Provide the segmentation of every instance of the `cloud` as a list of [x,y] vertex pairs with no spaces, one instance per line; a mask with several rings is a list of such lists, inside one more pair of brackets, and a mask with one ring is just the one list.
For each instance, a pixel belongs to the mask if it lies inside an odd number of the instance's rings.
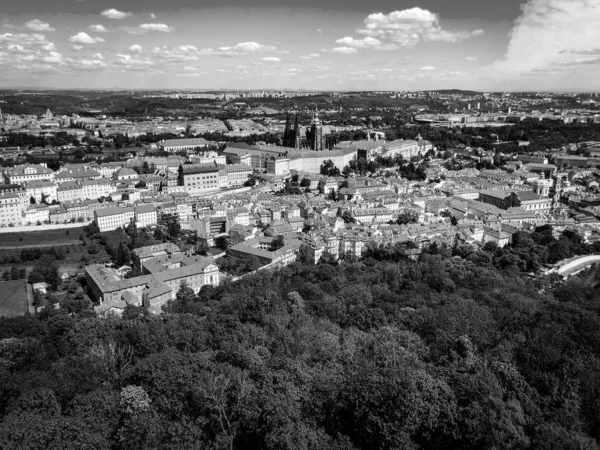
[[320,29],[317,29],[317,32],[320,34],[322,34],[322,29],[318,28]]
[[163,46],[153,48],[152,56],[165,61],[176,62],[186,62],[197,61],[199,52],[195,46],[191,45],[182,45],[174,47]]
[[94,31],[97,32],[105,33],[109,31],[101,24],[97,24],[95,25],[91,25],[89,28]]
[[263,56],[262,61],[269,62],[281,62],[281,60],[279,58],[275,57],[264,57]]
[[160,23],[146,23],[139,26],[140,29],[146,31],[152,31],[168,33],[172,31],[170,27],[168,25]]
[[318,58],[320,58],[320,54],[316,53],[311,53],[311,54],[303,56],[300,56],[300,58],[306,60],[310,60]]
[[347,54],[351,54],[359,52],[354,48],[348,47],[336,47],[331,50],[331,52],[338,53]]
[[93,58],[97,59],[102,60],[104,59],[103,55],[101,53],[97,53],[93,55]]
[[92,71],[104,69],[108,65],[100,59],[83,59],[74,63],[72,67],[76,70],[87,71]]
[[431,71],[435,70],[435,67],[429,66],[425,66],[420,68],[421,71]]
[[415,7],[399,11],[394,11],[388,14],[379,13],[371,14],[364,20],[364,28],[357,30],[361,34],[373,37],[388,38],[393,42],[404,47],[412,47],[421,42],[436,41],[455,42],[482,34],[483,30],[468,31],[464,30],[445,30],[441,27],[438,15],[425,9]]
[[84,32],[79,32],[78,34],[74,35],[69,38],[69,41],[78,44],[94,44],[102,42],[105,42],[103,38],[97,37],[92,37],[86,33]]
[[150,13],[149,17],[154,20],[157,18],[156,14],[152,13]]
[[132,15],[131,13],[127,12],[123,12],[113,8],[112,8],[102,12],[101,15],[110,19],[121,20],[126,18],[127,17]]
[[133,53],[142,53],[143,49],[143,47],[142,46],[138,44],[135,44],[129,47],[129,51]]
[[506,53],[503,59],[496,62],[491,68],[493,72],[529,72],[535,69],[546,69],[554,64],[569,65],[589,65],[590,61],[578,60],[577,55],[593,55],[600,39],[600,29],[597,25],[600,21],[600,8],[597,0],[530,0],[521,7],[521,14],[517,19],[509,35],[510,39]]
[[239,43],[234,46],[230,47],[221,47],[217,49],[205,49],[201,52],[204,54],[209,54],[216,55],[224,57],[232,57],[258,53],[263,52],[275,51],[277,47],[264,45],[253,41]]
[[477,57],[468,56],[467,55],[466,60],[471,61],[476,61],[477,59]]
[[40,34],[18,34],[6,33],[4,34],[0,34],[0,42],[10,42],[25,43],[23,42],[32,43],[46,43],[45,36]]
[[81,45],[73,45],[72,47],[75,51],[79,51],[83,49],[83,46]]
[[48,32],[55,31],[55,28],[51,27],[50,24],[41,21],[37,19],[34,19],[29,21],[25,24],[28,29],[35,31],[46,31]]
[[364,49],[385,50],[392,50],[397,48],[397,46],[393,44],[384,44],[379,40],[368,36],[363,39],[357,39],[350,37],[346,37],[336,40],[336,44],[348,47]]
[[154,61],[147,59],[136,57],[129,54],[117,54],[115,60],[111,63],[117,66],[120,66],[129,70],[143,70],[155,64]]

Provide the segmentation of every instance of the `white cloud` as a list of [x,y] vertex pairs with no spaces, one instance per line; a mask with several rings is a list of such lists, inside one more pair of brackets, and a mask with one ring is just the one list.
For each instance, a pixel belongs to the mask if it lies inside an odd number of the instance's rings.
[[482,34],[484,30],[476,30],[472,31],[458,30],[451,31],[442,29],[438,15],[427,10],[416,7],[399,11],[394,11],[388,14],[378,13],[369,15],[364,21],[364,27],[357,32],[371,37],[390,38],[392,42],[405,47],[412,47],[421,42],[434,41],[455,42]]
[[340,45],[360,49],[387,50],[393,50],[397,48],[397,46],[393,44],[384,44],[379,40],[369,36],[368,36],[363,39],[355,39],[351,37],[346,37],[336,40],[335,42]]
[[[522,11],[509,35],[510,39],[507,51],[503,59],[495,63],[491,69],[495,72],[504,71],[511,73],[546,69],[555,64],[567,65],[572,64],[586,65],[592,63],[578,61],[577,54],[593,54],[600,40],[600,8],[597,0],[530,0],[521,7]],[[588,73],[590,77],[594,74]]]
[[103,70],[107,65],[103,60],[99,59],[83,59],[73,63],[72,68],[76,70],[86,71]]
[[435,70],[435,67],[429,66],[425,66],[420,68],[421,71],[431,71]]
[[139,26],[140,29],[146,31],[150,31],[163,32],[168,33],[172,31],[170,27],[168,25],[160,23],[146,23]]
[[354,48],[348,47],[336,47],[331,50],[331,52],[338,53],[347,54],[351,54],[359,52]]
[[69,38],[69,41],[78,44],[94,44],[102,42],[105,42],[103,38],[97,37],[93,37],[84,32],[79,32],[78,34],[74,35]]
[[121,66],[130,70],[142,70],[149,67],[155,65],[154,61],[146,59],[135,57],[129,54],[117,54],[116,58],[113,62],[114,65]]
[[316,53],[311,53],[311,54],[303,56],[300,56],[300,58],[306,60],[310,60],[318,58],[320,58],[320,54]]
[[467,55],[466,60],[471,61],[476,61],[477,59],[476,57],[468,56]]
[[94,59],[103,60],[104,58],[102,54],[101,53],[97,53],[93,55],[93,57]]
[[138,44],[135,44],[129,47],[129,51],[133,53],[142,53],[143,49],[143,47],[142,46]]
[[195,46],[191,45],[179,45],[181,46],[171,47],[163,46],[154,48],[152,54],[156,58],[172,62],[183,62],[198,61],[198,50]]
[[95,25],[91,25],[89,28],[96,32],[98,32],[105,33],[109,31],[101,24],[97,24]]
[[275,57],[266,57],[262,58],[262,61],[269,62],[281,62],[281,60],[279,58]]
[[355,39],[351,37],[345,37],[335,41],[337,44],[350,47],[357,48],[377,47],[377,46],[381,45],[381,41],[377,39],[371,37],[367,37],[363,39]]
[[290,54],[290,51],[288,50],[278,50],[276,51],[275,52],[275,53],[280,54]]
[[73,45],[72,47],[75,51],[79,51],[83,49],[83,46],[81,45]]
[[121,20],[127,17],[132,15],[131,13],[127,12],[123,12],[113,8],[101,12],[103,13],[100,14],[110,19]]
[[221,47],[217,49],[205,49],[201,52],[204,54],[212,54],[225,57],[229,57],[240,56],[257,53],[275,51],[277,47],[264,45],[253,41],[239,43],[234,46],[230,47]]
[[156,14],[152,13],[150,13],[149,17],[154,20],[157,18]]
[[51,31],[55,31],[55,28],[51,27],[50,24],[41,21],[37,19],[34,19],[27,22],[26,25],[27,28],[34,31],[45,31],[49,32]]
[[18,34],[6,33],[4,34],[0,34],[0,42],[16,42],[21,43],[25,42],[32,43],[46,43],[45,36],[40,34]]
[[318,28],[320,29],[317,29],[317,32],[320,34],[322,34],[322,29]]

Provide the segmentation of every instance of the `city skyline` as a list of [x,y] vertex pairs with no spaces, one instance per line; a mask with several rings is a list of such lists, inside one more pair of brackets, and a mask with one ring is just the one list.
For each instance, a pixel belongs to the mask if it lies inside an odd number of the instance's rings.
[[199,6],[190,1],[174,0],[166,5],[157,1],[92,2],[77,0],[54,0],[39,5],[10,1],[4,6],[0,25],[0,61],[5,69],[0,76],[0,88],[33,87],[37,88],[249,90],[264,89],[299,90],[426,90],[449,89],[526,91],[594,91],[600,89],[600,49],[596,44],[600,34],[594,25],[600,18],[600,2],[596,0],[512,0],[485,6],[472,0],[451,3],[431,0],[412,3],[381,0],[367,5],[356,2],[329,1],[326,6],[312,0],[299,4],[286,1],[259,0],[251,2],[230,2],[226,5],[210,0]]

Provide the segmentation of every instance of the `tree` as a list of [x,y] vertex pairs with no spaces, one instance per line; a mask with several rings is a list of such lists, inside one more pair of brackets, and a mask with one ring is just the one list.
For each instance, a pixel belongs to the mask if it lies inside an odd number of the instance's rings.
[[300,186],[303,187],[310,187],[311,183],[310,179],[306,178],[303,178],[300,183]]
[[53,257],[47,254],[45,254],[36,262],[31,273],[29,275],[28,282],[33,284],[42,281],[46,282],[50,286],[51,290],[56,290],[58,287],[61,281],[57,266]]
[[223,250],[227,250],[229,243],[230,239],[229,236],[225,235],[220,235],[222,236],[219,236],[214,239],[216,247],[221,249]]
[[283,247],[285,244],[285,240],[283,236],[279,235],[274,237],[270,245],[270,250],[272,251],[276,251]]
[[123,242],[120,242],[117,250],[116,257],[116,264],[119,266],[125,265],[129,265],[131,262],[131,257],[129,249],[126,245],[123,245]]
[[179,236],[181,229],[181,227],[177,220],[178,219],[173,218],[168,224],[167,227],[167,231],[171,239],[175,239]]

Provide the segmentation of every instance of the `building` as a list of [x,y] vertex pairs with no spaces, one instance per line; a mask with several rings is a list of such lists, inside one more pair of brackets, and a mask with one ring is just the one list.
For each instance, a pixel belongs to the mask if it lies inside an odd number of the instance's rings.
[[169,153],[173,153],[178,151],[193,150],[197,148],[203,149],[209,147],[209,142],[202,138],[190,138],[188,139],[180,139],[166,140],[159,143],[160,148],[164,151]]
[[147,227],[158,224],[157,209],[152,205],[141,205],[134,207],[134,218],[136,226],[141,228],[143,227]]
[[271,157],[267,159],[266,164],[267,173],[270,174],[279,176],[280,175],[288,175],[290,172],[289,166],[290,160],[286,157]]
[[227,177],[226,173],[221,174],[221,169],[218,164],[197,165],[180,165],[179,172],[178,182],[180,186],[184,186],[187,192],[191,194],[196,194],[214,191],[218,191],[222,186],[221,176],[223,175]]
[[[197,294],[204,285],[217,286],[221,280],[217,265],[210,259],[205,257],[183,253],[178,249],[173,249],[172,244],[168,246],[161,245],[143,248],[134,257],[142,272],[141,276],[125,279],[118,274],[116,270],[104,265],[93,265],[86,267],[86,275],[88,290],[92,299],[100,304],[99,312],[110,310],[114,305],[123,307],[127,304],[142,305],[155,312],[160,311],[160,306],[173,299],[183,282]],[[156,253],[160,256],[148,256]]]
[[28,197],[34,199],[36,203],[50,203],[57,200],[57,185],[50,181],[46,180],[36,180],[22,183]]
[[95,210],[94,213],[94,221],[101,232],[114,230],[120,227],[125,227],[130,224],[133,219],[134,221],[135,211],[133,207],[127,207],[123,208],[119,207],[111,207]]
[[253,170],[250,166],[243,164],[233,164],[231,165],[225,165],[223,169],[227,175],[227,187],[231,188],[243,186],[251,175]]
[[0,192],[0,227],[17,226],[21,224],[23,217],[22,213],[25,208],[22,198],[17,192]]
[[25,182],[44,180],[53,180],[54,176],[54,172],[50,169],[42,165],[33,165],[25,164],[27,165],[17,166],[6,170],[3,175],[4,176],[5,184],[21,184]]
[[160,244],[133,249],[132,256],[134,267],[141,271],[142,269],[141,264],[152,258],[164,256],[175,255],[181,253],[181,249],[172,243],[169,242]]

